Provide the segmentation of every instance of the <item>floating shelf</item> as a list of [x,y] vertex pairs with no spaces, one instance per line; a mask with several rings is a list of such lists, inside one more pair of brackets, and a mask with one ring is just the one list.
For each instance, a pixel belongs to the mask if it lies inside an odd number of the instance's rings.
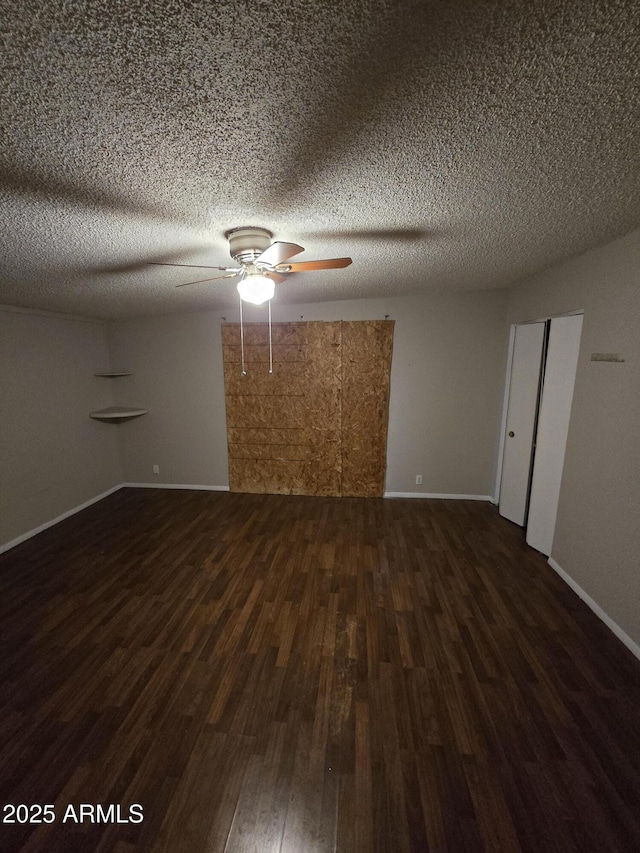
[[132,407],[114,406],[91,412],[90,417],[101,420],[109,420],[118,421],[137,417],[145,414],[149,411],[147,409]]
[[112,371],[114,372],[98,372],[94,373],[94,376],[99,377],[103,377],[112,378],[132,375],[132,372],[118,372]]

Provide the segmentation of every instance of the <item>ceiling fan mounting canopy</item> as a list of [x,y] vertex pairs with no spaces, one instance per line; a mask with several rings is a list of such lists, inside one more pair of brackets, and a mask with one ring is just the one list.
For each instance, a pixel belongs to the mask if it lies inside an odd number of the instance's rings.
[[273,235],[269,230],[257,227],[239,227],[226,232],[225,236],[229,242],[229,247],[232,258],[241,264],[252,263],[270,246]]

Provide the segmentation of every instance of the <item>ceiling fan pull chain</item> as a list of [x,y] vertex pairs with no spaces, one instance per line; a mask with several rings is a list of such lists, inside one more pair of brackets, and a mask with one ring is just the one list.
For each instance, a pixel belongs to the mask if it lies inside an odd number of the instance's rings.
[[268,304],[268,312],[269,334],[269,374],[273,374],[272,342],[272,328],[271,305],[271,299],[269,299]]
[[244,343],[243,322],[243,316],[242,299],[240,296],[240,322],[241,344],[241,365],[242,363],[241,375],[244,376],[246,375],[245,362]]

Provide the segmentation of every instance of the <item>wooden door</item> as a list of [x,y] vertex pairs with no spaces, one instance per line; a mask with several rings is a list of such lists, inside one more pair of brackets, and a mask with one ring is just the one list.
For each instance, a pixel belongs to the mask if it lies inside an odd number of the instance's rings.
[[269,375],[268,328],[265,324],[247,324],[244,328],[246,375],[241,376],[240,333],[238,324],[223,325],[223,341],[230,491],[286,494],[383,496],[386,467],[386,447],[393,321],[326,322],[277,323],[272,326],[273,352],[273,373]]

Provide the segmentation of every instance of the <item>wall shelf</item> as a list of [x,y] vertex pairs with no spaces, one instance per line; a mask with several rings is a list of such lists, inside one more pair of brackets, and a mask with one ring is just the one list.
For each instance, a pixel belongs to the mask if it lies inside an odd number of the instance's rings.
[[114,406],[90,412],[90,417],[100,420],[117,421],[133,418],[146,414],[148,410],[143,408],[119,406]]
[[[90,417],[95,419],[114,422],[119,422],[137,417],[146,414],[149,410],[139,407],[117,406],[112,406],[90,412]],[[93,376],[104,378],[115,378],[132,375],[131,371],[102,371],[100,372],[95,372]]]

